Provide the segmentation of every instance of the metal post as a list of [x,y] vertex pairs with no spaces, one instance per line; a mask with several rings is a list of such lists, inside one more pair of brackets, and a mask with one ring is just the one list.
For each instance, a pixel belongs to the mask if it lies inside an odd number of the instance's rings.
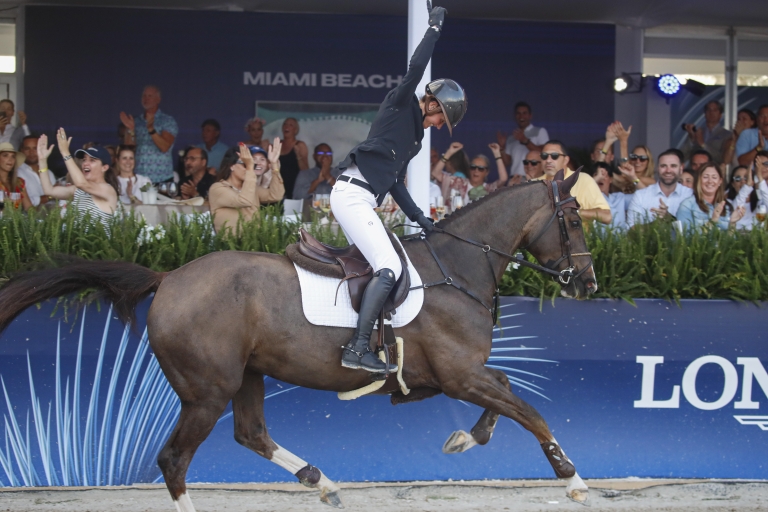
[[738,109],[738,47],[736,30],[731,26],[727,31],[726,51],[725,62],[725,114],[724,125],[726,129],[732,129],[736,121]]
[[[411,161],[408,168],[408,175],[407,187],[416,205],[429,217],[430,207],[429,189],[430,179],[430,158],[431,138],[429,128],[425,133],[422,143],[422,149]],[[409,0],[408,5],[408,61],[422,39],[428,27],[428,14],[424,0]],[[417,94],[421,94],[431,79],[431,60],[426,68],[421,82],[417,87]]]

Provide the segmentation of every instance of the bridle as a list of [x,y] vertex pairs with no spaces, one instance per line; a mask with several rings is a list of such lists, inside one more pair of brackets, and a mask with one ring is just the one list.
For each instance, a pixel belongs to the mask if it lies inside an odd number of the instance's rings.
[[[560,201],[557,181],[547,182],[551,189],[555,211],[547,223],[532,240],[521,250],[525,250],[536,242],[550,227],[556,218],[558,219],[561,247],[561,257],[557,260],[548,262],[543,266],[527,261],[521,251],[513,255],[471,239],[465,238],[437,227],[432,228],[434,232],[445,234],[482,249],[486,256],[494,283],[494,293],[491,306],[486,305],[484,301],[474,293],[455,282],[435,252],[424,231],[419,234],[417,239],[424,242],[443,275],[443,280],[412,287],[408,290],[425,289],[441,285],[449,285],[461,291],[475,300],[491,313],[494,325],[498,319],[499,296],[500,292],[490,255],[492,253],[511,259],[514,263],[528,267],[558,279],[563,286],[568,285],[572,279],[577,278],[593,265],[591,258],[588,265],[574,274],[575,268],[572,258],[578,256],[591,256],[591,252],[571,253],[571,245],[565,223],[564,208],[578,208],[578,204],[573,196]],[[560,271],[553,269],[564,260],[568,261],[569,266]]]

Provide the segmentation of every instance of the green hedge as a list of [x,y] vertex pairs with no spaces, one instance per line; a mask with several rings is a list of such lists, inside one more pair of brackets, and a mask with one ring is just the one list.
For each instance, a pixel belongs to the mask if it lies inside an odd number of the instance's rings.
[[[768,301],[768,233],[761,229],[745,232],[728,232],[713,230],[676,236],[668,223],[652,223],[638,228],[627,234],[594,229],[587,233],[587,243],[592,253],[599,287],[596,297],[630,299],[635,298],[698,299],[721,298],[748,301]],[[40,261],[52,260],[56,254],[70,254],[85,258],[131,261],[159,271],[169,271],[212,251],[235,250],[283,253],[285,246],[295,241],[299,225],[295,222],[285,221],[274,208],[263,209],[261,218],[241,224],[242,236],[214,234],[209,216],[174,217],[167,224],[153,228],[140,219],[130,216],[113,222],[111,238],[100,224],[78,218],[71,210],[63,214],[57,209],[23,215],[11,209],[5,211],[0,221],[0,276],[5,278]],[[548,298],[558,296],[560,288],[554,281],[535,271],[525,268],[507,270],[501,285],[502,294]],[[319,239],[334,246],[346,244],[342,232],[335,233],[315,220],[309,230]]]

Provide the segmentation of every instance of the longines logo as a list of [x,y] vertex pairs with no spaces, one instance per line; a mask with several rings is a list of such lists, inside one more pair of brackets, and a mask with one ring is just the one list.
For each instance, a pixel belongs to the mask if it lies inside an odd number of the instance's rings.
[[[679,408],[681,386],[683,396],[693,406],[702,410],[717,410],[729,405],[736,396],[739,385],[739,373],[734,365],[728,360],[720,356],[708,355],[699,358],[690,363],[683,374],[681,385],[672,385],[671,397],[664,399],[657,398],[657,396],[669,396],[669,392],[662,394],[664,390],[655,390],[656,366],[664,363],[664,356],[637,356],[635,361],[643,366],[641,385],[641,398],[633,402],[635,408]],[[733,403],[733,408],[751,410],[760,409],[760,402],[753,400],[753,383],[757,382],[765,397],[768,397],[768,373],[758,357],[738,357],[736,363],[742,367],[741,378],[741,399]],[[706,364],[719,365],[724,374],[723,388],[718,399],[709,403],[701,400],[696,391],[696,379],[699,371]],[[768,431],[768,416],[737,415],[733,417],[741,424],[758,426],[762,431]]]
[[260,71],[254,74],[246,70],[243,74],[243,85],[279,86],[296,87],[327,87],[350,88],[382,88],[391,89],[401,84],[403,75],[385,75],[375,74],[367,76],[362,74],[308,73],[287,73],[279,72],[275,73]]

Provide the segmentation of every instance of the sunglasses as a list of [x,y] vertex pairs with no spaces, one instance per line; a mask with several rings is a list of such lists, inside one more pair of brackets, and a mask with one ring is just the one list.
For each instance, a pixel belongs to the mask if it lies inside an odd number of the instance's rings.
[[644,155],[642,155],[630,154],[629,157],[630,160],[639,160],[644,162],[645,161],[649,160],[649,157]]
[[544,161],[548,160],[551,156],[551,159],[555,161],[559,159],[561,156],[565,156],[566,155],[556,152],[552,152],[554,153],[541,153],[541,157],[543,161]]
[[319,156],[325,156],[323,155],[332,156],[334,152],[330,151],[324,152],[322,151],[317,151],[315,154]]
[[537,165],[541,162],[538,160],[523,160],[523,164],[526,166],[530,165],[533,166]]
[[473,170],[479,170],[484,171],[488,169],[488,167],[486,166],[474,165],[470,165],[470,169]]

